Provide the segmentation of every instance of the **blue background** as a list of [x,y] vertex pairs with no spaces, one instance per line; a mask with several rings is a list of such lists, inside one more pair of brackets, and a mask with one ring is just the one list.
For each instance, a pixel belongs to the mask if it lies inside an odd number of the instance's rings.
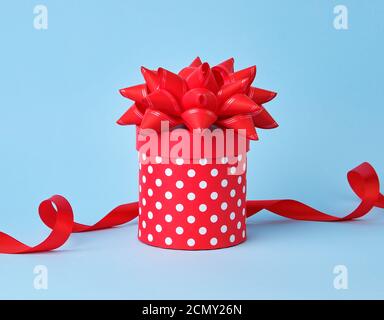
[[[2,2],[0,25],[1,48],[0,53],[0,229],[29,244],[37,243],[50,232],[38,219],[36,210],[40,201],[56,193],[63,194],[72,202],[78,222],[93,223],[116,205],[137,199],[137,157],[134,151],[134,128],[115,126],[115,122],[130,104],[118,94],[117,89],[142,82],[139,70],[141,64],[151,68],[164,67],[177,71],[198,55],[213,65],[233,55],[238,69],[254,64],[259,66],[255,86],[276,90],[280,95],[267,107],[281,126],[275,130],[261,132],[249,155],[248,198],[297,198],[321,209],[342,215],[355,207],[358,201],[349,189],[345,177],[346,171],[364,161],[370,161],[384,178],[383,124],[384,24],[384,4],[381,0],[363,1],[343,0],[349,11],[349,30],[335,30],[333,9],[340,1],[271,1],[82,1],[22,1]],[[335,299],[358,298],[384,298],[383,212],[376,208],[369,216],[359,221],[339,224],[289,221],[264,212],[252,217],[249,222],[247,243],[229,249],[205,252],[187,252],[156,249],[137,242],[135,222],[113,230],[73,235],[64,247],[52,253],[28,255],[0,255],[0,298],[149,298],[179,299],[184,298],[305,298]],[[42,32],[33,28],[33,6],[45,4],[49,11],[49,29]],[[349,273],[349,290],[334,290],[332,269],[339,264],[347,265]],[[36,290],[33,286],[33,267],[40,264],[48,266],[49,290]]]

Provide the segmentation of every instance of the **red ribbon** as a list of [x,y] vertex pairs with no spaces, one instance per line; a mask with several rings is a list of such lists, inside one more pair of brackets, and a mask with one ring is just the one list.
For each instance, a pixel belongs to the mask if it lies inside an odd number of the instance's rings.
[[183,69],[177,74],[171,72],[163,68],[159,68],[155,71],[142,67],[141,71],[146,83],[119,90],[121,94],[135,102],[117,122],[121,125],[136,125],[143,129],[150,128],[160,132],[161,126],[161,121],[168,121],[171,128],[180,125],[184,125],[191,130],[210,128],[212,125],[237,130],[244,128],[248,139],[257,140],[258,138],[255,128],[271,129],[278,126],[276,122],[262,105],[270,101],[276,96],[275,92],[253,87],[251,85],[256,75],[256,65],[234,72],[234,59],[231,58],[211,68],[208,63],[204,63],[197,57],[189,66]]
[[[71,206],[65,198],[59,195],[55,195],[41,203],[39,207],[39,214],[41,219],[48,227],[52,229],[48,237],[39,244],[33,247],[24,244],[12,237],[4,233],[0,232],[0,253],[16,254],[41,252],[50,251],[60,247],[64,244],[72,233],[81,232],[85,232],[110,228],[126,223],[134,219],[138,214],[138,203],[135,202],[118,206],[109,213],[97,223],[91,226],[82,224],[75,222]],[[297,220],[316,221],[344,221],[358,218],[363,216],[369,212],[374,207],[384,208],[384,196],[380,192],[379,179],[374,169],[370,164],[365,162],[348,172],[348,180],[351,187],[355,193],[361,200],[360,205],[349,214],[341,218],[324,213],[295,200],[251,200],[247,201],[247,218],[258,212],[265,209],[281,216]]]

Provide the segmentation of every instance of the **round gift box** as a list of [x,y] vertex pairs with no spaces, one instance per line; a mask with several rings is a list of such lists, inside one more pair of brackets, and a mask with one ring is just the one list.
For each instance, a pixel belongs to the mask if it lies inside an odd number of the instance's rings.
[[150,155],[139,151],[139,216],[138,237],[140,241],[153,246],[171,249],[198,250],[223,248],[233,246],[245,241],[246,235],[246,151],[232,155],[212,158],[187,159],[180,157],[172,159],[159,155]]

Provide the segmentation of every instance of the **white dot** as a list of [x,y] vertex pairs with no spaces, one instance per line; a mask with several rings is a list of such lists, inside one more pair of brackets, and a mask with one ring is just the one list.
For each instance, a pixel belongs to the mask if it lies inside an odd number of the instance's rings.
[[228,232],[227,231],[227,226],[226,225],[222,225],[220,229],[222,233]]
[[146,199],[144,198],[142,198],[142,205],[145,206],[146,206]]
[[141,162],[139,162],[139,170],[143,169],[142,168]]
[[167,245],[171,245],[172,243],[172,239],[170,237],[166,237],[165,240],[165,244]]
[[201,235],[205,235],[207,232],[207,228],[203,227],[201,227],[199,228],[199,232]]
[[184,210],[184,206],[182,204],[178,204],[176,205],[176,209],[178,212],[182,212]]
[[231,167],[230,170],[230,172],[233,176],[236,172],[236,167]]
[[157,224],[155,228],[157,232],[161,232],[162,230],[162,226],[159,224]]
[[230,196],[233,197],[237,194],[236,193],[235,189],[232,189],[230,192]]
[[187,242],[188,246],[193,247],[195,244],[195,240],[191,238],[187,240]]
[[155,158],[155,162],[158,164],[160,164],[162,161],[162,157],[160,156],[156,156]]
[[242,189],[242,192],[245,193],[246,191],[246,186],[244,185]]
[[182,189],[184,186],[184,185],[183,181],[179,180],[176,182],[176,186],[178,189]]
[[231,220],[234,220],[236,215],[235,216],[235,212],[231,212],[230,217]]
[[201,212],[205,212],[207,210],[207,206],[205,204],[201,204],[199,207],[199,209]]
[[187,219],[188,223],[190,223],[191,224],[195,222],[195,217],[193,216],[188,216]]
[[153,235],[152,234],[148,234],[148,235],[147,239],[148,237],[148,241],[152,242],[153,240]]
[[145,153],[142,153],[142,158],[144,162],[146,159],[147,158]]
[[241,161],[243,157],[242,154],[239,154],[237,158],[238,158],[238,161]]
[[247,170],[246,169],[246,163],[244,163],[242,167],[243,171]]
[[172,199],[172,193],[169,191],[168,190],[165,194],[165,198],[169,200]]
[[218,170],[214,168],[214,169],[211,170],[211,175],[212,177],[216,177],[218,174]]
[[166,222],[171,222],[172,220],[172,215],[168,214],[164,216],[166,217],[165,218]]
[[246,214],[246,210],[244,207],[242,210],[242,215],[245,216]]
[[187,173],[188,176],[190,177],[194,177],[196,174],[195,170],[191,169],[189,169]]
[[208,162],[206,158],[203,158],[199,160],[200,165],[204,166],[204,164],[205,166]]
[[150,187],[147,192],[150,197],[153,196],[153,191]]
[[210,240],[210,244],[213,246],[217,245],[218,241],[217,238],[211,238]]
[[205,181],[200,181],[199,186],[202,190],[203,189],[207,188],[207,182]]
[[213,215],[210,217],[210,221],[213,223],[217,222],[218,218],[217,215]]
[[245,238],[246,233],[244,229],[242,232],[242,237]]
[[195,194],[192,192],[191,192],[187,194],[187,198],[192,201],[193,200],[195,199]]
[[172,170],[169,168],[168,167],[165,171],[165,175],[167,176],[171,176],[172,174]]
[[155,206],[159,211],[162,207],[162,203],[158,201],[155,203]]
[[180,226],[176,228],[176,233],[179,235],[183,234],[184,231],[182,227],[181,228]]
[[143,229],[147,228],[146,227],[146,221],[144,220],[143,219],[142,224]]
[[221,186],[223,187],[227,187],[228,183],[227,179],[223,179],[221,182]]
[[221,202],[221,208],[222,210],[226,210],[228,207],[228,206],[227,202],[223,202],[222,204]]
[[231,240],[229,241],[233,243],[235,240],[235,235],[231,235],[229,240]]
[[237,224],[237,229],[240,229],[241,228],[241,224],[240,220]]
[[242,178],[240,175],[237,180],[238,184],[241,184],[242,180]]
[[148,211],[148,217],[149,219],[153,219],[153,213],[150,211]]
[[210,196],[212,200],[216,200],[218,197],[218,193],[216,192],[212,192]]
[[158,179],[155,180],[155,182],[156,186],[160,187],[162,184],[162,180],[158,178]]
[[148,173],[151,174],[153,173],[153,168],[150,164],[147,169]]
[[144,174],[142,177],[142,181],[145,185],[146,181],[146,177]]
[[222,165],[223,164],[227,164],[228,162],[228,158],[227,157],[223,157],[221,160]]
[[241,207],[242,203],[242,200],[240,199],[238,199],[237,204],[238,207]]
[[138,232],[138,236],[141,237],[141,230],[139,228]]
[[142,187],[140,183],[139,188],[139,192],[143,191],[142,190]]
[[177,158],[175,162],[176,162],[177,165],[182,165],[184,162],[185,161],[181,158]]
[[139,215],[143,214],[142,213],[142,210],[140,206],[139,208]]

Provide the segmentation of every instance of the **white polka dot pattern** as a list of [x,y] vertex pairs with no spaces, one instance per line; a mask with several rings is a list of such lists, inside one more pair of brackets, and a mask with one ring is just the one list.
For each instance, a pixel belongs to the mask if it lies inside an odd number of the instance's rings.
[[[232,158],[220,158],[212,163],[206,159],[201,159],[196,163],[190,163],[181,159],[176,159],[176,163],[163,163],[161,156],[141,164],[139,172],[139,226],[138,237],[143,243],[165,248],[190,250],[215,249],[237,245],[246,240],[246,172],[237,173],[238,168],[246,168],[246,154]],[[142,155],[138,159],[145,159]]]

